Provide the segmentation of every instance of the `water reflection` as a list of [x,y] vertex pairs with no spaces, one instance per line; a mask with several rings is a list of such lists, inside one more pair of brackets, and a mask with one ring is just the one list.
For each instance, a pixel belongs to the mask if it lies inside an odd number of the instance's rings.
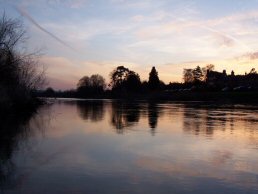
[[148,121],[152,136],[153,135],[155,135],[156,130],[158,123],[159,111],[160,113],[159,108],[156,103],[148,103]]
[[[35,135],[40,133],[40,134],[44,135],[44,129],[47,124],[50,120],[50,114],[45,114],[45,116],[39,115],[35,112],[25,112],[18,115],[15,114],[11,115],[0,115],[0,135],[1,139],[0,144],[0,186],[2,189],[15,187],[18,182],[18,180],[22,178],[16,174],[16,165],[13,159],[15,156],[16,152],[24,146],[26,146],[26,149],[32,150],[33,145],[28,144],[28,139]],[[48,111],[48,107],[44,107]]]
[[[204,104],[203,106],[197,103],[174,104],[172,108],[170,104],[162,104],[151,102],[142,102],[112,101],[90,100],[88,101],[66,101],[65,105],[72,105],[76,104],[79,115],[84,121],[101,122],[104,118],[106,110],[110,118],[110,122],[118,134],[124,134],[125,131],[129,131],[139,123],[141,119],[145,119],[147,115],[150,132],[153,136],[156,134],[158,127],[159,119],[165,116],[172,115],[176,118],[181,117],[178,119],[183,121],[183,131],[196,135],[204,135],[207,137],[212,137],[215,130],[225,131],[227,129],[233,131],[235,123],[240,122],[246,125],[256,123],[258,123],[258,119],[255,115],[249,114],[249,112],[257,114],[255,111],[227,105],[226,107],[218,105],[218,106]],[[59,105],[63,103],[62,101],[58,101]]]
[[234,193],[238,194],[249,193],[253,194],[258,192],[258,126],[258,111],[245,106],[241,107],[231,106],[213,106],[205,104],[183,103],[167,103],[111,101],[107,100],[99,101],[87,101],[59,100],[41,110],[31,118],[12,118],[1,117],[0,168],[0,183],[3,193],[54,193],[154,193],[215,193]]
[[207,136],[212,137],[214,130],[218,130],[223,131],[229,130],[233,133],[236,124],[238,124],[237,128],[242,125],[244,129],[249,125],[253,125],[258,122],[257,111],[252,110],[235,108],[233,105],[224,107],[225,106],[216,106],[218,107],[210,106],[202,106],[198,105],[184,104],[183,107],[183,130],[188,133],[191,133],[197,135],[203,135]]
[[100,100],[97,101],[95,100],[91,101],[77,101],[77,108],[79,112],[80,117],[84,120],[89,120],[93,122],[97,122],[102,120],[104,115],[104,102]]
[[111,104],[111,123],[115,128],[117,133],[119,134],[123,134],[125,130],[133,126],[137,123],[139,122],[140,116],[140,108],[141,108],[139,103],[128,103],[121,101],[113,101]]
[[[211,136],[213,135],[214,125],[215,122],[212,120],[211,113],[209,110],[210,109],[197,109],[199,108],[194,109],[186,105],[184,105],[184,109],[183,114],[184,114],[183,119],[183,129],[185,132],[192,133],[196,135],[203,134],[207,136]],[[223,122],[221,123],[220,124],[220,129],[223,128],[224,122]],[[219,125],[217,122],[216,125]]]
[[139,122],[141,117],[145,118],[146,113],[147,114],[150,131],[152,135],[155,135],[157,126],[158,124],[158,119],[162,110],[162,107],[159,107],[157,103],[147,103],[131,102],[117,101],[113,101],[111,104],[112,113],[111,116],[111,124],[115,127],[117,134],[122,134],[126,131],[124,130],[129,130]]

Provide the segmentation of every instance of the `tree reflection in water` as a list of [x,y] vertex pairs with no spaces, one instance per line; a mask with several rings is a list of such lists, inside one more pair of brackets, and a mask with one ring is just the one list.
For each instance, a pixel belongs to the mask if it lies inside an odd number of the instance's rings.
[[[118,134],[124,134],[126,130],[130,130],[140,122],[140,119],[147,118],[150,132],[153,136],[156,134],[158,127],[158,119],[164,117],[171,115],[176,118],[182,121],[183,127],[183,131],[189,133],[196,135],[204,135],[208,137],[212,137],[214,133],[214,130],[219,130],[224,131],[229,128],[233,130],[236,122],[235,118],[239,118],[243,112],[242,110],[229,105],[226,108],[221,105],[213,105],[202,103],[194,103],[175,104],[149,102],[143,102],[135,101],[131,102],[119,100],[108,101],[94,100],[88,100],[84,101],[76,101],[77,109],[80,116],[83,120],[88,120],[92,122],[98,122],[104,120],[105,111],[111,112],[107,114],[111,124],[115,129]],[[243,115],[240,119],[246,123],[257,122],[254,118],[248,118]],[[170,122],[174,122],[172,118]]]
[[216,106],[204,105],[196,104],[192,104],[186,103],[188,104],[183,104],[183,130],[188,133],[196,135],[204,135],[208,137],[212,137],[215,130],[226,131],[226,129],[230,129],[232,134],[236,123],[241,122],[241,124],[246,125],[256,123],[258,122],[258,120],[246,115],[246,110],[242,109],[236,108],[232,105],[228,105],[224,108],[223,105]]
[[146,103],[140,102],[134,101],[136,102],[118,101],[120,100],[110,102],[108,103],[103,101],[95,100],[91,100],[87,101],[77,101],[77,107],[80,117],[84,120],[88,120],[93,122],[97,122],[103,120],[104,116],[105,110],[111,110],[110,118],[110,122],[115,129],[118,134],[123,134],[127,130],[129,130],[139,122],[141,117],[147,116],[151,134],[155,135],[159,117],[161,112],[161,107],[159,107],[157,103]]
[[[49,112],[21,118],[0,115],[1,136],[0,147],[0,189],[5,192],[26,193],[48,192],[49,193],[85,193],[95,191],[95,185],[101,185],[102,191],[109,193],[118,193],[127,189],[132,193],[141,187],[144,193],[162,191],[158,179],[171,191],[175,188],[184,188],[185,184],[180,177],[186,178],[187,183],[199,183],[195,193],[204,193],[212,188],[217,187],[219,193],[224,193],[229,183],[236,188],[240,188],[238,183],[242,182],[250,184],[250,188],[256,189],[256,178],[257,170],[255,153],[254,149],[258,149],[257,142],[257,110],[217,107],[180,103],[170,103],[107,101],[79,101],[65,99],[55,102],[53,108],[45,107]],[[56,114],[47,127],[47,120],[41,116],[48,115],[51,119],[51,112]],[[38,131],[45,128],[46,138],[42,138]],[[139,178],[136,187],[131,187],[135,177]],[[117,180],[122,180],[121,188],[117,188]],[[147,180],[149,184],[145,185],[141,180]],[[114,133],[125,134],[127,136],[114,135]],[[233,166],[237,158],[241,161]],[[208,179],[203,185],[203,177]],[[87,125],[91,130],[84,130]],[[252,153],[247,157],[244,153]],[[205,187],[207,183],[213,187]],[[242,149],[247,151],[238,152]],[[241,170],[235,169],[240,166]],[[241,177],[236,179],[230,177]],[[219,181],[225,178],[224,182]],[[155,135],[152,139],[151,134]]]
[[150,131],[152,135],[155,135],[157,126],[158,124],[158,119],[160,111],[160,107],[155,103],[145,103],[135,102],[131,103],[127,102],[116,101],[112,102],[112,107],[111,122],[114,127],[115,127],[118,134],[123,134],[127,128],[127,130],[129,129],[140,121],[140,118],[147,114],[148,118],[149,128],[150,126]]
[[[0,138],[1,136],[0,145],[0,187],[3,189],[7,187],[11,186],[16,183],[18,178],[20,177],[15,175],[15,171],[16,167],[13,161],[14,153],[21,148],[22,145],[31,146],[27,142],[28,139],[36,133],[40,132],[41,134],[44,133],[44,127],[48,124],[51,117],[50,114],[43,114],[46,116],[42,117],[40,116],[42,115],[35,112],[23,112],[18,115],[14,114],[10,115],[0,114]],[[48,111],[49,106],[45,106],[45,110]]]
[[131,127],[135,124],[139,122],[140,118],[140,110],[141,108],[139,103],[128,103],[120,101],[113,101],[112,104],[111,123],[115,128],[117,133],[119,134],[123,134],[127,128]]
[[151,133],[154,136],[155,135],[157,126],[158,125],[159,109],[158,105],[155,103],[149,103],[148,106],[148,121]]
[[94,100],[90,101],[77,101],[77,107],[80,117],[84,120],[89,120],[93,122],[97,122],[103,120],[104,114],[104,102],[101,100]]

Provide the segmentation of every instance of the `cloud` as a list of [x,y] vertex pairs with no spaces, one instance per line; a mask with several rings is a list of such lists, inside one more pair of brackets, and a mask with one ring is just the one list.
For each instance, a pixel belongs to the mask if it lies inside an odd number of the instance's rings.
[[235,43],[234,39],[229,38],[226,36],[221,35],[217,34],[215,34],[215,36],[217,39],[217,41],[220,46],[231,47],[235,46],[236,43]]
[[[144,25],[136,30],[135,34],[140,40],[153,39],[163,39],[170,36],[170,37],[179,35],[182,36],[185,34],[188,35],[186,32],[191,30],[193,33],[198,31],[200,29],[204,30],[203,32],[199,32],[199,36],[208,32],[212,35],[217,44],[222,47],[235,47],[240,46],[242,51],[243,50],[246,52],[251,52],[252,48],[241,38],[249,38],[242,35],[252,34],[256,36],[257,32],[254,31],[256,25],[250,25],[249,21],[257,21],[258,17],[258,13],[256,10],[252,11],[234,14],[227,16],[208,20],[204,20],[198,17],[198,12],[191,12],[187,11],[188,9],[195,10],[186,6],[184,13],[175,13],[163,12],[163,17],[168,22],[154,23],[150,24],[152,25],[144,26]],[[152,17],[154,22],[155,20],[153,16],[145,17],[145,21]],[[194,35],[190,35],[191,36],[185,38],[194,38]],[[249,25],[247,29],[245,25]]]
[[258,59],[258,52],[253,52],[255,53],[251,53],[249,56],[251,60],[253,60]]
[[144,18],[146,18],[142,15],[136,15],[131,18],[133,22],[140,22],[144,21]]
[[230,35],[219,31],[209,27],[205,26],[201,26],[202,28],[211,32],[214,34],[215,41],[220,45],[218,46],[232,47],[236,45],[236,43],[240,43],[242,46],[246,47],[246,45],[245,45],[234,37]]
[[110,2],[115,5],[117,5],[121,6],[125,8],[135,8],[139,9],[139,8],[141,9],[151,7],[153,6],[153,2],[152,2],[148,0],[140,0],[142,1],[134,0],[111,0]]
[[242,59],[240,58],[244,59],[242,58],[252,60],[257,60],[258,58],[258,52],[253,52],[251,53],[247,53],[243,55],[240,57],[238,57],[238,59]]
[[239,22],[249,20],[257,20],[258,18],[258,14],[257,10],[253,10],[251,11],[246,11],[241,13],[237,13],[227,16],[210,20],[207,21],[207,25],[211,25],[213,26],[223,24],[230,24],[235,22]]
[[47,34],[60,43],[70,49],[74,51],[77,51],[74,48],[69,45],[64,41],[59,38],[50,32],[48,31],[40,25],[28,14],[26,10],[21,8],[22,7],[16,7],[16,9],[20,14],[26,18],[35,26],[39,29]]
[[[39,6],[42,8],[49,8],[58,7],[59,9],[62,8],[79,9],[84,8],[89,5],[89,0],[36,0],[38,1],[32,0],[10,0],[7,2],[13,5],[17,5],[24,7],[35,7]],[[6,1],[6,2],[8,1],[4,0],[2,1]],[[0,1],[1,3],[1,0]]]

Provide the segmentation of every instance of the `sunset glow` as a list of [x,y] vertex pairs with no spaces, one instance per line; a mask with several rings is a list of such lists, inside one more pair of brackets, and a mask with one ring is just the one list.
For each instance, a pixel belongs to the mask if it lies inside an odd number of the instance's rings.
[[44,55],[39,59],[47,68],[47,75],[50,86],[56,89],[68,89],[75,88],[78,81],[82,76],[97,73],[105,77],[106,82],[110,82],[109,75],[112,70],[119,65],[123,65],[140,74],[142,80],[147,79],[152,66],[156,66],[160,79],[167,83],[176,81],[181,83],[183,69],[199,65],[214,64],[216,70],[221,71],[226,68],[228,74],[233,68],[236,74],[243,74],[253,68],[258,68],[257,62],[258,56],[258,0],[231,0],[223,1],[187,0],[183,1],[173,0],[143,0],[139,1],[133,0],[42,0],[35,1],[31,0],[0,0],[1,15],[4,11],[7,17],[22,18],[29,34],[28,50],[32,52],[39,49]]

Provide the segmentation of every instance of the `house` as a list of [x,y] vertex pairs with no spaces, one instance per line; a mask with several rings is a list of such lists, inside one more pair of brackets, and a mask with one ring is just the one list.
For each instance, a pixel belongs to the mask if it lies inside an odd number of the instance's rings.
[[247,74],[243,75],[235,75],[234,70],[233,72],[232,70],[230,75],[227,75],[226,70],[223,70],[223,72],[211,71],[208,70],[207,72],[206,79],[206,84],[210,87],[219,89],[226,88],[234,89],[235,88],[244,88],[248,89],[248,90],[257,88],[258,84],[258,74],[255,72],[251,72]]
[[209,86],[216,87],[222,87],[226,84],[224,83],[227,82],[228,78],[226,71],[227,70],[223,70],[222,74],[221,72],[214,71],[208,70],[207,69],[206,82]]

